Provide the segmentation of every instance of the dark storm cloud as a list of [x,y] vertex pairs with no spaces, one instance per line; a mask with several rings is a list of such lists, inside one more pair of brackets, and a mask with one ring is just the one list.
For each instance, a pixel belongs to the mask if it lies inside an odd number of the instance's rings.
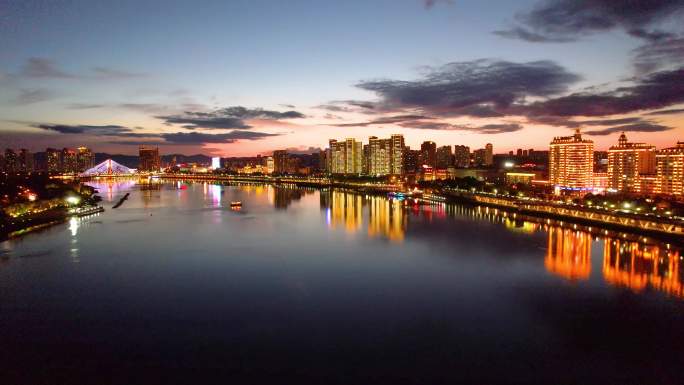
[[260,132],[248,131],[234,131],[224,134],[212,134],[195,132],[185,133],[181,132],[175,133],[166,133],[160,134],[160,137],[171,143],[180,144],[222,143],[232,143],[238,140],[256,140],[279,135]]
[[627,1],[605,0],[548,0],[540,2],[530,11],[516,15],[517,24],[507,30],[494,32],[501,36],[520,39],[532,42],[546,42],[553,41],[558,42],[571,41],[593,33],[609,31],[615,29],[621,29],[635,37],[652,41],[656,41],[674,36],[671,32],[661,30],[655,27],[658,23],[675,20],[684,13],[684,3],[680,0],[633,0]]
[[166,124],[182,124],[185,129],[237,129],[244,130],[252,127],[244,122],[244,120],[254,119],[273,120],[304,118],[305,114],[292,110],[282,112],[258,108],[256,109],[250,109],[239,106],[220,109],[210,112],[186,112],[181,115],[157,116],[157,118],[164,120]]
[[602,93],[576,93],[543,101],[536,102],[526,105],[519,105],[511,106],[509,113],[531,116],[602,116],[627,113],[666,107],[678,103],[684,102],[684,67],[676,70],[658,72],[635,80],[631,85],[617,88],[611,91]]
[[484,105],[490,105],[498,109],[507,107],[515,102],[521,102],[527,97],[545,97],[555,95],[566,91],[570,85],[580,80],[579,76],[568,71],[552,61],[540,61],[520,63],[482,59],[477,61],[451,63],[437,68],[428,68],[423,78],[415,81],[385,80],[366,81],[356,84],[358,88],[374,92],[379,96],[385,108],[400,108],[417,107],[427,110],[437,112],[448,110],[452,111],[463,108]]
[[620,132],[658,132],[667,131],[673,129],[672,127],[664,126],[659,124],[649,123],[635,123],[637,124],[632,124],[610,127],[605,129],[584,131],[586,135],[603,136],[608,135]]
[[644,115],[669,115],[680,114],[684,114],[684,109],[669,109],[665,110],[659,110],[647,113]]
[[36,88],[34,89],[20,89],[18,95],[13,99],[9,101],[15,105],[23,105],[41,102],[53,99],[57,96],[53,91],[47,89],[41,88]]

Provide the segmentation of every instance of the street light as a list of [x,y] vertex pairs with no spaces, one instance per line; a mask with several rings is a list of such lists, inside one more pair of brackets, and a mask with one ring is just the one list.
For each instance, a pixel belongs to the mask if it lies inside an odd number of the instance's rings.
[[80,198],[75,196],[70,196],[66,198],[66,202],[71,205],[76,205],[80,202]]

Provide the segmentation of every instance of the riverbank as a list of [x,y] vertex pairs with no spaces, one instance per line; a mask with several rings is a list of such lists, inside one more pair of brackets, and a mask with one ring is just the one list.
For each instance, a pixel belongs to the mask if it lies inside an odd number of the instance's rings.
[[[613,230],[635,232],[645,235],[657,237],[671,242],[684,243],[684,221],[636,214],[630,214],[618,211],[610,211],[584,208],[573,205],[560,205],[555,203],[536,200],[506,197],[483,193],[452,189],[434,192],[431,196],[431,201],[438,201],[458,203],[497,208],[526,216],[574,223],[580,225],[597,226]],[[402,186],[391,184],[379,184],[332,180],[328,178],[276,177],[267,176],[213,175],[196,174],[192,175],[164,174],[160,178],[174,180],[205,181],[240,182],[267,183],[276,185],[281,184],[289,184],[303,187],[338,188],[348,191],[366,194],[386,194],[390,192],[402,190]]]
[[95,214],[103,212],[104,208],[100,206],[83,205],[85,206],[69,208],[62,207],[44,211],[40,213],[28,215],[24,215],[14,218],[10,217],[0,223],[0,241],[22,236],[35,231],[43,229],[66,222],[70,217],[81,217]]
[[680,244],[684,244],[684,222],[675,220],[653,217],[648,217],[625,213],[619,213],[596,209],[590,209],[574,206],[553,204],[553,203],[501,197],[458,191],[452,191],[439,194],[449,202],[496,208],[531,218],[549,219],[574,224],[599,227],[611,230],[634,232],[646,236],[657,237],[661,239]]

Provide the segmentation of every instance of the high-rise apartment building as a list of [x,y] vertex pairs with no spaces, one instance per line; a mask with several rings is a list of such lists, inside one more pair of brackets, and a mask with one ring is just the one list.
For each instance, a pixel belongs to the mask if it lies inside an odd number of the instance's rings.
[[272,156],[268,156],[265,161],[266,171],[267,174],[271,174],[274,173],[275,168],[275,164],[274,157]]
[[656,193],[680,196],[684,195],[684,142],[678,142],[675,147],[667,148],[657,151],[656,156]]
[[361,174],[363,170],[363,146],[361,142],[351,138],[349,138],[342,142],[332,139],[329,142],[329,169],[331,174]]
[[77,167],[79,172],[82,172],[91,168],[94,166],[94,156],[92,152],[89,148],[85,147],[77,147]]
[[493,159],[493,146],[491,143],[487,143],[485,147],[484,161],[484,165],[487,166],[491,166],[494,164]]
[[362,168],[363,146],[361,142],[356,140],[352,138],[347,138],[345,141],[345,149],[346,155],[345,159],[346,163],[345,174],[362,174]]
[[445,169],[452,166],[452,151],[451,146],[440,146],[436,151],[436,168],[441,169]]
[[485,166],[486,164],[486,150],[484,149],[478,149],[474,151],[473,150],[472,158],[473,156],[473,161],[474,165],[478,167]]
[[62,167],[61,171],[65,173],[74,173],[78,171],[77,154],[75,150],[66,148],[63,148],[61,155]]
[[339,142],[334,139],[330,139],[329,144],[327,160],[328,164],[327,171],[331,174],[336,174],[343,173],[346,164],[345,157],[345,153],[343,143]]
[[612,146],[608,151],[608,170],[609,186],[618,191],[632,193],[640,193],[642,185],[640,180],[642,175],[650,175],[655,174],[656,168],[656,147],[643,143],[629,143],[624,132],[620,137],[617,146]]
[[549,165],[549,180],[552,185],[564,188],[579,189],[588,189],[592,187],[593,177],[593,152],[594,146],[593,141],[583,139],[578,128],[573,136],[559,137],[554,138],[550,144]]
[[461,168],[470,167],[470,149],[468,146],[460,145],[456,145],[454,148],[454,165]]
[[390,170],[390,174],[395,175],[401,175],[404,173],[403,166],[403,160],[405,148],[405,143],[403,135],[399,134],[392,134],[391,137],[391,153]]
[[20,167],[19,166],[19,161],[18,157],[16,153],[13,149],[5,149],[4,161],[5,165],[5,171],[9,173],[18,172]]
[[405,147],[403,157],[403,172],[412,174],[417,172],[419,166],[420,150],[411,150],[410,147]]
[[159,151],[158,147],[139,146],[139,171],[148,172],[155,172],[160,170],[161,166]]
[[34,159],[33,154],[26,149],[21,149],[19,153],[18,162],[19,167],[19,171],[24,172],[32,172],[34,169]]
[[421,144],[420,157],[420,165],[427,165],[434,168],[436,165],[436,143],[432,141],[426,141]]
[[391,139],[380,139],[374,136],[369,138],[367,161],[367,171],[368,175],[377,176],[382,176],[390,174],[391,170],[391,163],[392,141]]
[[57,149],[51,148],[46,148],[46,167],[47,171],[53,173],[60,172],[62,169],[61,151]]
[[288,163],[288,158],[289,156],[287,150],[275,150],[273,153],[273,173],[278,174],[282,174],[287,173],[289,164]]

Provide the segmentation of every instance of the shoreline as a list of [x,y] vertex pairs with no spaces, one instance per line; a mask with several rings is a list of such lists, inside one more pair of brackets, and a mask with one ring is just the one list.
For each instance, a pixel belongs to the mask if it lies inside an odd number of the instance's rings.
[[[563,207],[543,202],[533,203],[516,199],[491,197],[484,194],[476,194],[465,191],[436,193],[432,195],[447,203],[456,203],[495,208],[540,220],[551,219],[572,224],[597,226],[605,229],[630,232],[638,235],[654,237],[667,241],[684,245],[684,222],[671,221],[617,213],[583,209],[572,207]],[[331,188],[340,188],[352,192],[376,194],[385,194],[392,191],[400,191],[401,187],[394,185],[385,185],[373,186],[372,184],[335,181],[325,178],[312,179],[291,177],[265,177],[197,175],[187,175],[163,174],[159,179],[200,181],[265,183],[274,185],[283,184],[292,184],[304,187]],[[421,198],[426,201],[430,199]]]
[[15,238],[21,237],[28,234],[60,224],[65,223],[69,218],[76,217],[80,217],[100,213],[104,211],[103,206],[86,206],[70,209],[63,208],[55,210],[51,213],[47,213],[42,217],[40,216],[23,220],[24,221],[30,221],[26,226],[17,226],[9,227],[7,230],[0,232],[0,241],[4,241]]

